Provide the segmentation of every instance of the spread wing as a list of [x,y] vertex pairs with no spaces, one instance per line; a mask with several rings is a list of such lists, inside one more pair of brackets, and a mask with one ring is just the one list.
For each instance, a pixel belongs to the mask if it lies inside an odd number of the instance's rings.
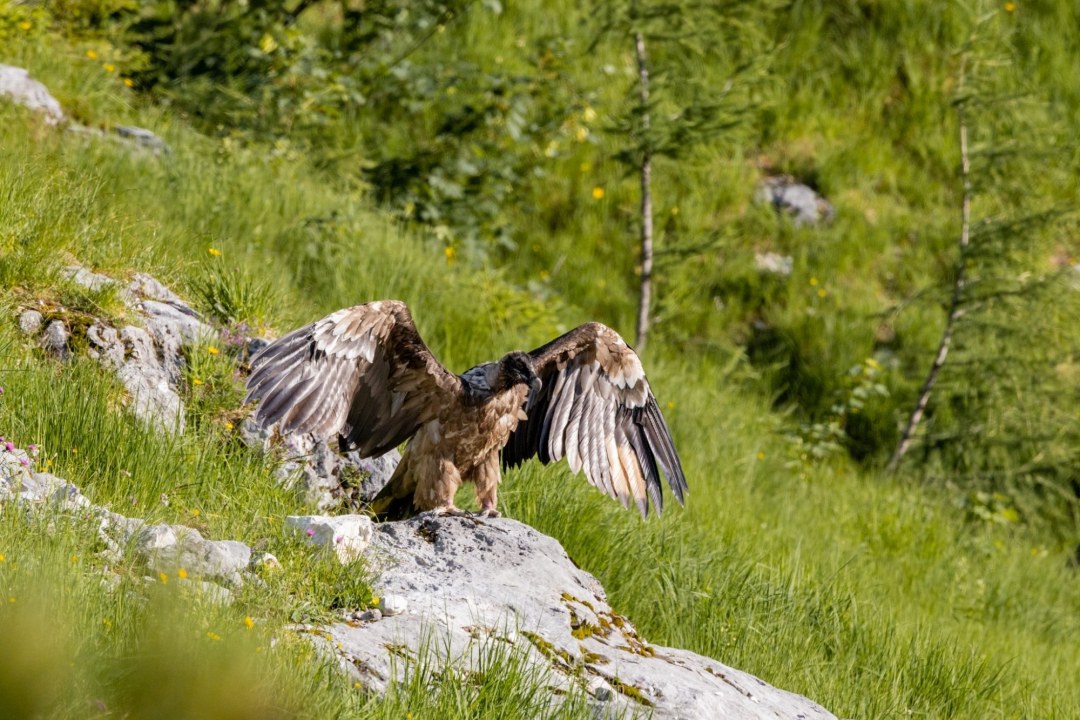
[[350,448],[357,448],[363,457],[379,455],[407,440],[425,422],[437,416],[438,408],[449,402],[456,402],[461,392],[460,380],[437,361],[423,342],[404,303],[393,300],[373,302],[341,310],[276,340],[252,359],[246,402],[258,400],[254,418],[261,426],[277,423],[281,432],[310,433],[322,439],[336,432]]
[[543,384],[540,390],[530,395],[526,409],[528,419],[520,423],[503,450],[503,465],[514,466],[535,455],[545,464],[565,458],[575,473],[583,468],[590,483],[628,506],[632,498],[643,516],[647,516],[650,498],[658,513],[663,509],[659,466],[680,504],[689,488],[668,427],[647,382],[638,356],[615,331],[599,323],[587,323],[531,352],[535,372]]

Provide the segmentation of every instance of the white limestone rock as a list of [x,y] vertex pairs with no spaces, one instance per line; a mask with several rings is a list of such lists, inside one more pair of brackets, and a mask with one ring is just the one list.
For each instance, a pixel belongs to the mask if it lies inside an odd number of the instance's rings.
[[389,480],[402,458],[396,447],[380,457],[362,459],[357,451],[343,453],[337,451],[335,438],[319,443],[309,435],[293,434],[281,435],[276,428],[260,428],[248,417],[240,426],[240,436],[245,443],[268,452],[278,453],[282,460],[274,473],[283,486],[288,487],[298,480],[318,510],[330,512],[351,512],[365,508]]
[[380,622],[338,623],[308,634],[327,652],[335,654],[344,668],[372,691],[384,691],[391,682],[401,681],[424,646],[441,648],[440,660],[467,672],[480,670],[478,644],[490,642],[510,643],[561,690],[577,688],[603,703],[603,713],[641,712],[654,718],[699,718],[835,720],[834,716],[808,699],[772,687],[756,677],[689,651],[650,644],[629,621],[611,608],[597,579],[576,567],[557,541],[513,520],[422,515],[403,522],[377,524],[365,558],[376,573],[375,590],[382,597],[399,596],[407,602],[408,613],[390,617],[384,611]]
[[774,252],[755,253],[755,267],[760,271],[764,273],[785,277],[790,276],[793,270],[793,257],[779,254]]
[[370,542],[373,532],[373,524],[369,516],[361,515],[342,515],[340,516],[290,516],[285,519],[286,528],[304,538],[312,544],[332,550],[342,564],[349,564],[359,559]]
[[835,213],[833,206],[823,197],[807,185],[800,183],[791,175],[779,175],[765,178],[761,183],[757,192],[758,200],[772,205],[778,214],[789,215],[796,227],[813,226],[831,221]]
[[22,332],[28,335],[35,335],[42,327],[44,320],[43,315],[39,312],[32,309],[28,309],[21,313],[19,319],[19,326]]
[[42,115],[46,124],[51,125],[57,125],[64,122],[66,118],[63,110],[59,102],[43,84],[31,78],[28,71],[22,68],[0,64],[0,96],[4,97],[10,101],[28,108]]
[[169,574],[182,569],[191,577],[219,580],[238,587],[244,583],[240,572],[247,570],[251,557],[251,549],[244,543],[226,540],[218,541],[205,539],[197,530],[183,526],[162,524],[145,527],[135,539],[135,550],[152,570]]
[[60,274],[67,279],[79,285],[92,291],[99,291],[109,286],[116,284],[116,281],[109,277],[101,274],[95,273],[81,266],[75,265],[65,267]]
[[41,339],[42,347],[50,354],[57,358],[64,360],[70,357],[70,350],[68,346],[68,342],[70,335],[64,322],[58,319],[48,323]]

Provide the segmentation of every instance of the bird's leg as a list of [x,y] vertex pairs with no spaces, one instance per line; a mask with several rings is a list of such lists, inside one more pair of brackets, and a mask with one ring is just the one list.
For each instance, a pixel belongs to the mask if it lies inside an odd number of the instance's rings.
[[497,498],[497,489],[500,479],[498,451],[492,453],[492,454],[474,470],[473,477],[476,487],[477,499],[481,507],[478,516],[491,518],[499,517],[500,513],[496,510]]
[[417,509],[423,512],[430,511],[439,516],[465,514],[454,506],[454,499],[457,489],[461,483],[461,477],[458,470],[451,460],[443,458],[438,460],[434,473],[426,472],[419,479],[414,495],[414,504]]

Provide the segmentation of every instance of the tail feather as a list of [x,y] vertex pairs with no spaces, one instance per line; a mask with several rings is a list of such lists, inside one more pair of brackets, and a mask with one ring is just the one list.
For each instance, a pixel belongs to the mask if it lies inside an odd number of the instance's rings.
[[413,497],[415,489],[415,482],[411,482],[407,479],[411,475],[405,471],[408,461],[407,455],[401,462],[388,482],[372,500],[368,507],[369,512],[379,521],[403,520],[418,513],[413,504]]

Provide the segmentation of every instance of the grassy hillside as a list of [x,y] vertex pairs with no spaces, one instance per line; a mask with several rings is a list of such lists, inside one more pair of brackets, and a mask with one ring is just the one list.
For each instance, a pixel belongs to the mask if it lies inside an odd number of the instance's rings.
[[[479,64],[526,63],[538,36],[570,38],[560,69],[597,115],[586,143],[569,136],[538,179],[523,179],[504,201],[516,248],[471,249],[407,222],[315,152],[213,132],[127,88],[98,41],[18,18],[0,27],[0,61],[30,68],[83,123],[146,125],[167,139],[174,152],[161,160],[44,127],[28,113],[0,102],[0,433],[20,446],[43,445],[41,463],[124,515],[194,525],[213,538],[234,538],[275,551],[286,568],[224,609],[177,596],[175,577],[145,587],[139,568],[103,567],[89,528],[0,513],[0,632],[26,653],[0,670],[0,715],[15,717],[536,717],[548,711],[511,657],[475,685],[444,675],[419,681],[388,698],[368,698],[325,667],[282,626],[369,602],[367,578],[321,563],[281,537],[281,517],[306,510],[298,497],[277,487],[264,460],[240,445],[227,425],[241,395],[228,358],[193,350],[184,391],[190,414],[186,434],[167,440],[124,413],[120,387],[93,362],[58,364],[24,341],[16,325],[17,309],[40,302],[97,315],[124,312],[114,296],[85,292],[62,281],[58,269],[75,261],[107,273],[150,272],[212,313],[210,288],[226,289],[239,315],[281,331],[339,307],[382,296],[405,299],[434,352],[457,372],[516,346],[531,347],[588,318],[632,331],[634,180],[610,159],[615,141],[602,132],[623,92],[631,55],[609,46],[589,55],[569,4],[560,12],[471,12],[415,55]],[[910,474],[888,476],[843,454],[792,466],[790,436],[809,409],[772,402],[786,389],[773,367],[751,363],[746,343],[756,320],[785,330],[805,371],[786,381],[828,399],[848,369],[879,352],[882,313],[918,293],[928,275],[949,276],[957,224],[955,120],[948,107],[950,68],[970,26],[952,4],[904,2],[888,13],[871,3],[792,3],[760,32],[777,45],[759,114],[732,136],[658,169],[658,198],[669,256],[661,262],[658,334],[644,359],[691,478],[689,502],[643,524],[561,468],[526,467],[505,476],[504,512],[557,537],[651,641],[691,648],[814,699],[841,717],[1067,718],[1080,716],[1080,583],[1068,561],[1078,536],[1075,516],[1048,520],[1025,509],[1041,507],[1037,494],[993,498]],[[1057,203],[1077,198],[1077,60],[1061,30],[1077,23],[1068,3],[1031,9],[1022,3],[1007,14],[1022,61],[1014,70],[1046,94],[1057,150],[1027,192]],[[749,201],[762,167],[810,178],[837,204],[837,221],[824,229],[795,229]],[[912,307],[889,321],[900,368],[888,377],[894,394],[911,393],[943,322],[939,299]],[[371,136],[378,128],[388,146],[403,142],[406,129],[373,114],[336,136],[339,148],[377,158]],[[749,270],[755,249],[792,253],[796,268],[790,280],[771,286]],[[674,253],[697,238],[710,240],[708,252]],[[1068,232],[1046,241],[1078,252]],[[26,7],[0,3],[0,23]]]

